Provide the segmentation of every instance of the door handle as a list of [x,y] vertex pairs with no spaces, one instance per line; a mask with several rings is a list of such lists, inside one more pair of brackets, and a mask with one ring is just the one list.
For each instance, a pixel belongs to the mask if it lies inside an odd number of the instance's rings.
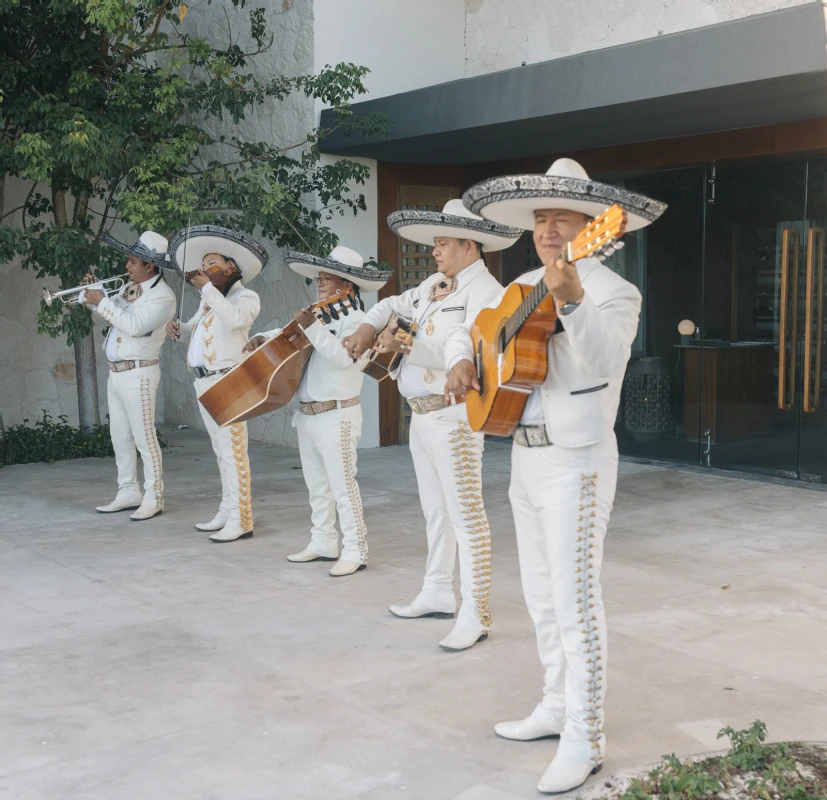
[[[804,369],[804,390],[803,411],[809,413],[817,412],[820,402],[820,393],[822,377],[822,346],[824,334],[824,322],[823,318],[824,300],[824,230],[819,228],[810,228],[808,232],[807,242],[805,316]],[[816,341],[815,376],[811,371],[813,326],[812,324],[814,283],[817,283],[816,322]],[[813,382],[813,400],[811,403],[811,382]],[[814,273],[817,265],[817,278]]]
[[[799,232],[793,228],[787,228],[782,231],[781,260],[781,272],[779,340],[778,381],[778,409],[783,410],[790,410],[795,402],[796,356],[798,300],[799,247]],[[789,338],[787,332],[788,308],[789,307],[790,329]],[[792,303],[790,304],[790,287],[792,283]],[[792,271],[790,267],[790,255],[792,251]],[[787,356],[788,344],[790,351],[789,360]]]

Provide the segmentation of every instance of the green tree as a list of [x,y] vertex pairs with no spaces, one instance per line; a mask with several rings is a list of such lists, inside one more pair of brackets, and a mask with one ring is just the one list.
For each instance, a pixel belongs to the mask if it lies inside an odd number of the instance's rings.
[[[77,285],[92,265],[101,276],[121,270],[120,260],[99,243],[102,232],[121,220],[137,232],[150,229],[168,234],[187,224],[219,222],[266,237],[277,244],[321,253],[335,245],[335,235],[323,224],[333,215],[365,210],[365,198],[349,187],[364,183],[369,169],[351,160],[322,164],[318,142],[329,130],[312,129],[299,141],[282,145],[245,138],[236,126],[258,108],[280,103],[296,93],[310,99],[318,99],[336,109],[336,127],[381,136],[389,122],[379,115],[355,118],[348,104],[364,91],[366,68],[343,63],[314,75],[258,77],[253,73],[256,58],[273,46],[278,32],[269,31],[264,9],[244,9],[245,0],[232,0],[250,27],[243,32],[229,30],[226,42],[211,41],[188,32],[208,4],[189,7],[166,0],[0,0],[0,258],[6,262],[19,255],[25,268],[56,278],[62,288]],[[53,337],[64,336],[75,350],[81,428],[88,429],[100,420],[90,313],[84,308],[41,305],[37,330]],[[3,198],[6,175],[30,181],[30,191],[20,207],[5,209]]]

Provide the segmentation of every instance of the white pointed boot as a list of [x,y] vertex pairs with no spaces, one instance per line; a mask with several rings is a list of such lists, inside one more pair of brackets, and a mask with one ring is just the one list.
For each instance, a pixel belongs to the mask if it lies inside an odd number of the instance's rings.
[[460,651],[468,649],[472,647],[476,644],[487,639],[488,635],[482,628],[472,629],[464,628],[457,624],[448,636],[438,643],[441,648],[451,651]]
[[539,782],[537,788],[539,792],[549,794],[561,794],[575,789],[583,784],[590,776],[598,773],[602,767],[602,764],[595,765],[590,763],[577,762],[558,755],[552,761]]
[[142,496],[139,491],[119,491],[114,500],[110,503],[106,505],[96,507],[96,511],[100,513],[111,513],[131,509],[137,509],[142,503]]
[[293,563],[307,563],[315,561],[329,562],[338,560],[336,556],[333,557],[321,555],[312,550],[310,545],[303,550],[297,553],[293,554],[287,556],[287,560]]
[[439,619],[449,619],[454,617],[456,608],[455,599],[441,601],[421,591],[409,605],[390,605],[389,612],[400,618],[412,618],[433,617]]
[[253,534],[253,530],[245,531],[241,526],[237,520],[229,521],[222,529],[212,534],[209,538],[211,542],[218,543],[226,543],[242,539],[252,538]]
[[558,737],[562,731],[563,723],[555,719],[553,714],[540,703],[534,709],[529,716],[523,719],[498,723],[494,728],[495,733],[502,738],[518,741],[529,741],[551,737]]
[[228,519],[228,515],[220,509],[215,516],[210,522],[202,523],[196,523],[195,528],[201,531],[217,531],[224,528]]
[[353,574],[358,571],[366,569],[367,565],[363,563],[350,561],[340,558],[329,571],[329,575],[332,577],[341,577]]
[[150,519],[158,514],[162,513],[162,508],[158,506],[154,500],[147,501],[145,500],[134,513],[130,515],[130,519],[136,521],[141,521]]

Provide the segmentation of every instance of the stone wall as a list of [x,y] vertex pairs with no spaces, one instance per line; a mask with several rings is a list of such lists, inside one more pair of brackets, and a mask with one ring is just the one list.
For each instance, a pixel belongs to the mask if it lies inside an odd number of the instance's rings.
[[534,63],[588,51],[622,44],[803,4],[814,0],[643,0],[617,0],[610,2],[603,0],[466,0],[466,76],[474,76],[520,66],[523,62]]
[[[275,45],[252,60],[253,71],[263,81],[279,74],[292,75],[312,73],[314,68],[313,19],[313,0],[279,0],[269,4],[268,25],[276,35]],[[302,278],[287,269],[277,248],[268,246],[272,258],[265,271],[249,286],[261,296],[261,314],[252,329],[252,333],[270,329],[291,319],[295,310],[311,301],[311,289]],[[295,96],[261,109],[236,126],[244,136],[287,145],[302,141],[314,124],[314,103],[303,96]],[[162,351],[163,387],[166,421],[203,429],[190,374],[185,366],[186,346],[167,340]],[[247,44],[248,10],[237,9],[228,3],[200,4],[188,14],[185,23],[193,34],[210,36],[215,41],[226,41],[228,16],[232,24],[235,39],[243,49]],[[291,425],[292,406],[251,422],[249,428],[251,440],[297,447],[295,432]],[[189,319],[198,309],[198,293],[188,286],[184,306],[184,318]],[[231,134],[236,127],[229,118],[220,126],[225,134]],[[180,291],[180,285],[175,285],[176,292]]]
[[[60,288],[56,278],[37,279],[34,272],[22,269],[19,258],[10,263],[0,265],[0,413],[5,426],[22,423],[25,418],[33,422],[46,410],[51,416],[66,415],[70,424],[78,425],[78,415],[74,352],[64,338],[54,339],[37,333],[37,317],[43,288]],[[102,420],[107,411],[105,387],[107,376],[106,360],[102,348],[102,325],[98,325],[95,332],[96,350],[98,357],[98,378]],[[5,208],[7,212],[23,204],[31,184],[9,177],[6,184]],[[13,223],[20,225],[19,211]]]

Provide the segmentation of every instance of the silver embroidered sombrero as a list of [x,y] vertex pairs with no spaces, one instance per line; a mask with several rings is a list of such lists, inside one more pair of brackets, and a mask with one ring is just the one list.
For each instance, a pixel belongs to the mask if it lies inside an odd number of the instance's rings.
[[291,270],[307,278],[316,278],[320,273],[333,274],[350,281],[361,290],[370,292],[377,291],[389,280],[393,273],[391,269],[387,270],[366,266],[360,254],[347,247],[336,246],[327,258],[315,256],[310,254],[288,249],[284,254],[285,261]]
[[628,214],[627,231],[633,231],[651,224],[667,209],[666,204],[633,191],[592,180],[581,165],[572,159],[563,158],[555,160],[545,175],[529,174],[490,178],[473,186],[463,194],[463,203],[471,211],[499,224],[512,226],[524,230],[534,230],[534,211],[541,209],[564,209],[583,213],[590,217],[596,217],[613,204],[619,204]]
[[268,263],[269,255],[265,248],[246,234],[218,226],[205,224],[192,226],[179,231],[173,238],[170,244],[172,260],[179,272],[189,273],[201,268],[204,257],[209,254],[215,253],[233,260],[241,272],[241,283],[246,284],[255,278]]
[[416,243],[433,246],[436,237],[445,237],[467,239],[478,242],[484,252],[489,252],[503,250],[514,244],[522,234],[522,230],[501,225],[483,218],[465,208],[461,199],[449,200],[441,212],[414,210],[402,210],[394,212],[387,217],[388,224],[392,231],[403,238]]
[[146,231],[140,235],[135,245],[131,246],[118,241],[107,232],[103,233],[101,239],[104,244],[128,256],[133,256],[147,263],[153,264],[160,269],[169,263],[168,248],[168,242],[165,236],[156,232]]

